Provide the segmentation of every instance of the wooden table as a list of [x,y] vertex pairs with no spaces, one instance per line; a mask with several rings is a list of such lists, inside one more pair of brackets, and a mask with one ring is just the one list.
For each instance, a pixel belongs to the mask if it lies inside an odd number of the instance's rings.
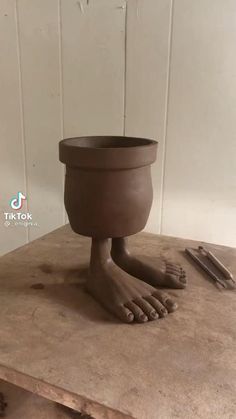
[[[130,243],[135,253],[143,253],[154,257],[160,255],[169,256],[183,264],[188,274],[188,286],[186,290],[169,291],[179,303],[178,311],[161,320],[144,324],[128,325],[120,323],[100,307],[83,289],[89,255],[89,240],[75,235],[68,225],[0,258],[0,378],[32,392],[100,419],[127,418],[150,419],[195,418],[234,419],[236,415],[236,291],[219,289],[187,259],[183,251],[186,246],[198,246],[200,243],[142,233],[130,239]],[[236,249],[209,245],[209,246],[236,275]],[[30,288],[35,283],[45,284],[43,289]]]

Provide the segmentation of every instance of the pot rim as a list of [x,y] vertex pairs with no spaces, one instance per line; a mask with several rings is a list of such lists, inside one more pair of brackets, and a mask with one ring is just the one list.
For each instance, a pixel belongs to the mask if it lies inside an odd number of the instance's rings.
[[[146,147],[159,143],[155,140],[142,137],[121,136],[111,135],[100,135],[98,136],[91,136],[71,137],[67,138],[60,141],[60,142],[69,147],[74,147],[84,149],[92,150],[109,149],[125,149],[135,147]],[[109,140],[113,141],[114,140],[119,140],[116,142],[125,140],[127,145],[121,146],[117,145],[111,146],[105,147],[107,146],[87,146],[82,144],[80,145],[83,141],[90,140]],[[128,142],[133,143],[127,146]],[[137,143],[140,142],[140,144]]]
[[111,170],[135,168],[150,165],[155,161],[158,142],[152,139],[135,137],[117,136],[107,136],[88,136],[68,138],[60,141],[59,146],[59,159],[69,167],[75,167],[83,169],[98,169]]

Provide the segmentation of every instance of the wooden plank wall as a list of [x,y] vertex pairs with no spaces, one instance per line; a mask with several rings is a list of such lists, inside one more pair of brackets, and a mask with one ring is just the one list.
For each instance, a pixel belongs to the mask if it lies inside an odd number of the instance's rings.
[[13,248],[18,247],[25,243],[28,239],[28,233],[26,228],[16,228],[9,226],[4,217],[4,212],[10,212],[9,202],[11,197],[19,191],[26,192],[25,151],[25,143],[22,122],[22,104],[21,81],[19,61],[19,52],[18,31],[16,23],[16,9],[14,0],[4,0],[0,2],[0,53],[1,57],[0,72],[0,157],[1,161],[0,166],[0,191],[1,195],[0,202],[1,219],[0,226],[0,253],[2,254]]
[[[236,7],[234,0],[200,0],[196,2],[179,0],[1,0],[0,5],[0,160],[0,197],[0,254],[4,253],[44,234],[65,223],[66,219],[63,203],[63,186],[64,168],[58,161],[58,142],[61,138],[79,135],[108,134],[152,137],[159,141],[158,159],[153,167],[154,203],[147,227],[147,231],[235,245],[236,168],[235,155],[236,62],[234,53],[236,37],[235,21]],[[30,212],[38,226],[4,226],[4,212],[10,212],[9,201],[19,191],[25,194],[24,211]]]
[[[64,167],[58,160],[58,141],[64,137],[94,134],[122,134],[124,129],[125,44],[126,34],[126,2],[122,0],[77,1],[71,0],[3,0],[0,4],[0,52],[1,56],[0,77],[1,93],[0,97],[1,139],[1,196],[0,253],[3,254],[60,226],[66,221],[63,200]],[[32,212],[33,220],[38,226],[5,226],[3,213],[10,210],[9,201],[19,190],[28,197],[22,210]]]
[[233,246],[236,246],[236,86],[236,60],[235,56],[236,34],[236,2],[232,0],[200,0],[196,1],[176,0],[173,7],[173,22],[170,64],[170,79],[167,128],[162,227],[161,231],[168,234]]
[[162,209],[163,179],[166,126],[168,81],[169,77],[170,40],[172,11],[172,4],[171,0],[148,0],[147,2],[140,0],[136,0],[128,2],[127,18],[126,83],[125,134],[132,136],[141,136],[158,140],[158,151],[157,160],[152,169],[152,176],[154,188],[154,197],[152,209],[146,229],[156,233],[160,232]]
[[63,203],[61,199],[63,189],[61,165],[58,161],[58,141],[61,137],[60,85],[59,56],[59,34],[57,0],[19,0],[17,4],[17,9],[19,25],[20,55],[20,62],[22,78],[22,88],[23,116],[26,157],[27,191],[28,208],[37,222],[39,227],[29,227],[29,239],[31,240],[57,227],[63,223]]

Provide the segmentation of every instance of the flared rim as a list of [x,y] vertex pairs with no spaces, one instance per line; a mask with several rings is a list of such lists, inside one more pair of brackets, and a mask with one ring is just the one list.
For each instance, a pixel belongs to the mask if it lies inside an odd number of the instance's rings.
[[91,150],[92,149],[121,149],[121,148],[125,149],[133,147],[145,147],[150,146],[157,143],[157,141],[150,139],[137,137],[117,136],[110,136],[92,136],[74,137],[63,139],[60,143],[66,146],[87,149]]
[[152,164],[156,160],[157,141],[151,139],[135,137],[113,136],[84,136],[65,139],[59,142],[59,159],[69,167],[111,170],[134,168],[145,166]]

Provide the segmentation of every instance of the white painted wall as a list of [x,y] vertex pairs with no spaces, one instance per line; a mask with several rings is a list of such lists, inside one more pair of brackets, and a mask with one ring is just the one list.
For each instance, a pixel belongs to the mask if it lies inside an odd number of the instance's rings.
[[[236,2],[232,0],[126,0],[0,0],[0,138],[0,254],[4,253],[44,234],[63,224],[66,219],[63,204],[63,167],[58,160],[58,142],[61,138],[79,135],[108,134],[143,136],[155,138],[159,141],[158,160],[153,167],[154,203],[147,227],[149,231],[236,246],[236,60],[235,56],[236,34]],[[38,226],[26,227],[12,225],[4,226],[4,212],[10,212],[9,201],[19,190],[28,196],[22,210],[31,212]]]
[[175,0],[173,10],[173,20],[170,65],[170,81],[169,86],[164,191],[162,222],[162,233],[236,246],[236,53],[236,2],[232,0],[199,0],[195,1],[183,0]]

